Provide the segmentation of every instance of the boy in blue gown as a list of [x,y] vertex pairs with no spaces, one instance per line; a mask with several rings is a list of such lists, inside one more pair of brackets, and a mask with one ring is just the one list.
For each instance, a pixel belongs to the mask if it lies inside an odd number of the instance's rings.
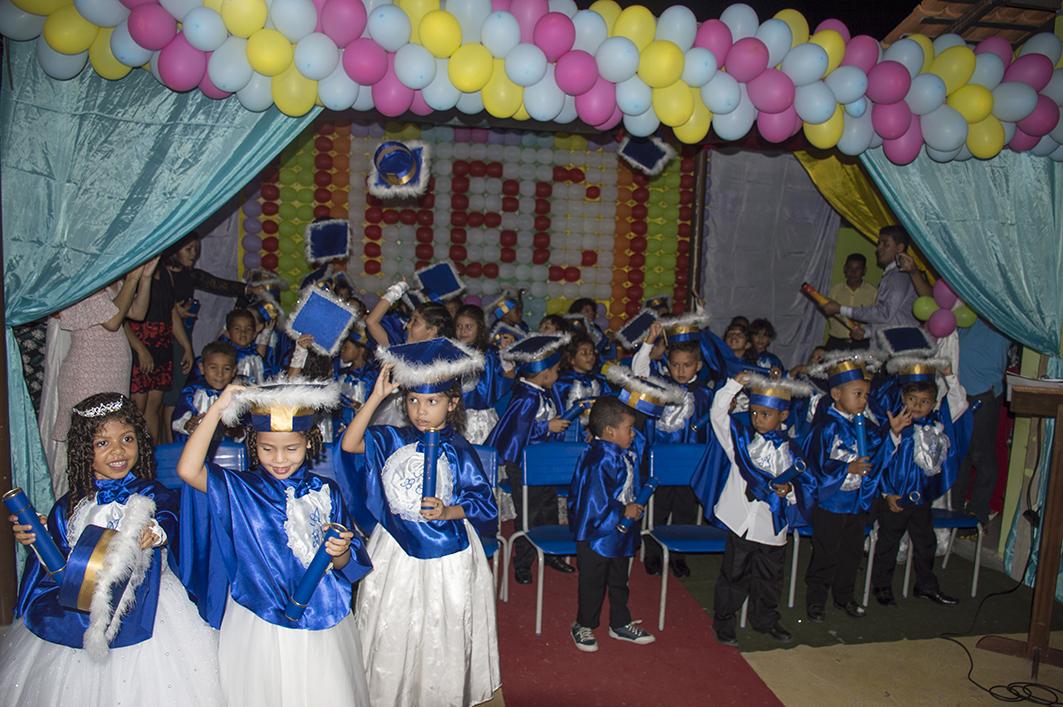
[[219,340],[230,345],[235,349],[237,358],[236,377],[243,384],[249,385],[262,383],[265,378],[265,365],[264,360],[255,343],[257,333],[255,316],[247,309],[234,309],[227,314],[225,333]]
[[203,349],[197,367],[200,375],[182,389],[178,402],[174,409],[172,421],[173,438],[174,442],[185,442],[204,414],[219,396],[224,388],[232,382],[236,374],[236,350],[230,345],[222,341],[208,343]]

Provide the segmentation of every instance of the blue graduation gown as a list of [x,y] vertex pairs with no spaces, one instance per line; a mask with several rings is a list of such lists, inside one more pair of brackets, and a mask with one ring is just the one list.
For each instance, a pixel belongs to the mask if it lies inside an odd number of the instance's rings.
[[733,377],[743,371],[751,371],[769,376],[770,372],[767,368],[744,361],[736,356],[721,338],[708,329],[703,329],[700,333],[699,342],[707,376],[710,381],[717,383]]
[[484,351],[485,366],[478,379],[475,388],[463,393],[463,405],[468,410],[483,410],[493,408],[512,387],[512,379],[506,377],[503,372],[498,349],[492,346]]
[[[694,398],[694,406],[692,414],[686,419],[686,423],[677,429],[668,432],[662,431],[659,421],[655,428],[653,444],[669,444],[702,443],[707,440],[708,416],[714,396],[714,391],[694,382],[687,388]],[[665,415],[673,406],[667,406]]]
[[[571,408],[579,399],[611,394],[611,388],[608,384],[600,375],[584,373],[571,370],[561,372],[557,381],[551,389],[551,393],[559,414],[563,413]],[[581,442],[585,440],[585,430],[579,416],[574,419],[569,427],[562,436],[563,441]]]
[[[206,394],[209,407],[220,395],[221,391],[211,388],[204,382],[197,382],[185,386],[182,390],[172,415],[172,419],[176,422],[187,414],[193,417],[205,413],[207,409],[200,409],[201,406],[197,405],[195,399],[198,393],[202,392]],[[187,442],[189,435],[175,430],[172,434],[175,442]]]
[[894,451],[894,445],[887,426],[878,426],[869,419],[865,424],[867,447],[871,467],[858,488],[842,490],[847,474],[848,461],[831,459],[831,453],[838,444],[841,449],[854,455],[858,452],[855,425],[832,405],[825,414],[822,422],[809,436],[806,457],[815,476],[817,487],[817,504],[825,510],[835,513],[857,514],[869,510],[878,491],[882,473]]
[[[939,408],[923,419],[915,421],[901,432],[901,441],[883,474],[881,493],[901,496],[901,503],[911,503],[911,493],[918,492],[921,503],[931,503],[949,490],[958,476],[960,464],[966,455],[973,425],[973,415],[969,408],[953,423],[947,396],[942,400]],[[916,429],[921,426],[932,425],[939,421],[943,427],[942,433],[948,440],[949,448],[942,462],[940,472],[930,477],[915,461],[916,445]]]
[[547,440],[555,436],[549,432],[548,420],[537,421],[536,416],[541,406],[547,404],[550,399],[550,392],[538,389],[519,379],[514,384],[509,404],[485,442],[486,446],[492,446],[498,451],[499,459],[503,462],[515,465],[521,464],[523,451],[528,444]]
[[[808,466],[798,445],[791,440],[785,431],[775,431],[764,434],[757,432],[751,423],[748,413],[731,415],[731,432],[734,451],[734,461],[742,478],[746,483],[747,492],[771,508],[775,533],[780,533],[786,526],[797,527],[811,523],[812,509],[815,503],[815,477]],[[787,445],[794,464],[805,464],[806,471],[793,480],[792,485],[797,503],[792,505],[784,498],[778,496],[773,489],[774,475],[756,465],[750,454],[749,445],[758,437],[764,438],[777,448]]]
[[631,450],[624,450],[614,443],[595,438],[578,459],[567,502],[569,525],[577,541],[586,541],[598,555],[614,558],[633,556],[639,545],[640,534],[636,526],[626,533],[618,532],[617,527],[624,516],[625,505],[619,498],[624,487],[630,465],[632,480],[631,491],[633,500],[639,490],[638,462]]

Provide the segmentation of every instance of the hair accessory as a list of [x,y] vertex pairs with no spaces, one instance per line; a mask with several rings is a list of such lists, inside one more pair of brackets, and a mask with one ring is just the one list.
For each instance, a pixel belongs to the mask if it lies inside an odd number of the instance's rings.
[[82,410],[75,406],[71,410],[79,416],[85,418],[94,418],[120,411],[124,405],[124,401],[121,397],[116,400],[99,404],[86,410]]
[[561,349],[569,343],[571,339],[570,334],[536,334],[527,336],[499,352],[502,359],[518,365],[520,375],[534,375],[559,363],[561,358]]
[[488,306],[488,310],[492,312],[496,320],[500,320],[507,314],[518,307],[521,303],[520,296],[511,292],[505,292]]
[[440,337],[420,342],[377,349],[376,355],[381,364],[392,366],[392,381],[411,392],[425,394],[445,392],[484,368],[483,354],[453,339]]
[[343,219],[335,219],[315,222],[308,225],[305,232],[306,250],[306,261],[317,266],[330,261],[348,258],[350,254],[350,247],[351,233],[348,221]]
[[305,431],[313,427],[317,412],[334,408],[339,404],[340,388],[338,382],[320,382],[282,376],[258,386],[247,388],[235,394],[231,403],[222,414],[222,422],[227,426],[248,425],[258,432],[278,432]]

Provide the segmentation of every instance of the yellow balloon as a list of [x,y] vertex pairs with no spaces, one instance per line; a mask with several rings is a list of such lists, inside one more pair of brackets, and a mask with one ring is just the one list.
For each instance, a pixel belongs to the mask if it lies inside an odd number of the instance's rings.
[[674,128],[682,125],[688,121],[694,112],[694,105],[693,94],[689,86],[681,81],[677,81],[668,87],[652,89],[652,106],[658,119],[664,124]]
[[419,26],[424,16],[430,12],[440,9],[440,0],[397,0],[396,4],[403,10],[410,20],[411,29],[410,42],[417,43],[423,43],[420,39],[419,30]]
[[290,65],[286,70],[271,79],[271,91],[274,102],[281,111],[287,115],[295,117],[304,115],[313,108],[317,94],[317,82],[303,76],[294,65]]
[[632,5],[622,10],[613,25],[611,35],[616,36],[622,36],[628,38],[642,51],[654,38],[656,27],[656,20],[652,12],[642,5]]
[[268,7],[265,0],[222,0],[221,13],[224,24],[232,35],[246,38],[263,28],[268,16]]
[[101,77],[111,80],[117,80],[123,78],[131,71],[131,67],[123,64],[115,58],[110,47],[110,38],[114,28],[102,28],[89,49],[89,59],[93,68]]
[[51,48],[58,52],[71,55],[80,53],[88,50],[99,33],[99,27],[85,19],[81,16],[72,4],[55,11],[44,22],[43,33],[44,39]]
[[828,57],[828,62],[827,75],[839,66],[844,57],[845,51],[845,41],[841,34],[835,30],[829,29],[825,29],[815,33],[808,39],[809,43],[817,45],[824,49]]
[[683,53],[677,45],[667,40],[653,40],[641,52],[638,74],[643,81],[652,88],[662,88],[670,85],[679,80],[683,71],[685,58]]
[[804,135],[813,146],[820,149],[830,149],[836,146],[842,136],[844,127],[844,111],[841,105],[838,105],[832,117],[823,123],[816,125],[812,125],[806,122],[803,126]]
[[919,34],[910,34],[903,38],[914,40],[923,49],[924,55],[924,63],[920,70],[921,73],[928,71],[935,57],[935,51],[932,40],[927,36]]
[[591,4],[589,9],[599,14],[606,23],[607,31],[611,36],[613,33],[613,28],[617,19],[623,10],[618,3],[613,0],[597,0]]
[[72,6],[72,0],[12,0],[12,4],[24,11],[33,14],[47,16],[52,14],[65,6]]
[[947,95],[953,94],[968,82],[974,73],[976,60],[974,52],[966,46],[954,46],[947,49],[935,57],[930,68],[930,73],[936,74],[945,82]]
[[495,59],[492,73],[489,80],[482,90],[482,97],[485,109],[491,116],[502,119],[512,117],[522,105],[523,89],[509,79],[505,71],[504,59]]
[[424,15],[420,22],[419,29],[420,43],[437,58],[448,58],[457,50],[461,43],[462,35],[460,23],[452,14],[444,10],[434,10]]
[[1003,126],[999,120],[993,115],[989,115],[981,121],[970,125],[966,142],[968,149],[974,157],[981,159],[989,159],[997,155],[1004,148],[1005,134]]
[[246,46],[246,54],[248,61],[253,69],[264,76],[277,76],[289,68],[292,64],[294,56],[294,51],[292,46],[285,36],[275,29],[261,29],[250,36]]
[[947,100],[948,105],[958,111],[969,124],[977,123],[985,119],[991,113],[993,105],[993,97],[991,92],[983,86],[976,84],[967,84],[950,95]]
[[791,47],[807,42],[809,38],[809,26],[807,21],[803,14],[797,10],[788,8],[781,10],[774,15],[774,18],[781,20],[787,24],[791,31],[792,35],[792,42]]
[[694,106],[693,112],[687,122],[674,128],[674,133],[679,140],[687,144],[695,144],[704,139],[708,132],[712,118],[712,114],[704,104],[700,96],[700,89],[690,88]]
[[483,88],[491,77],[493,70],[493,59],[490,53],[482,44],[474,43],[461,45],[448,60],[448,76],[452,84],[461,91],[467,93],[478,91]]
[[522,103],[518,110],[513,116],[513,118],[519,121],[528,121],[531,117],[527,111],[523,103]]
[[217,12],[220,14],[223,3],[223,0],[204,0],[203,3],[204,6]]

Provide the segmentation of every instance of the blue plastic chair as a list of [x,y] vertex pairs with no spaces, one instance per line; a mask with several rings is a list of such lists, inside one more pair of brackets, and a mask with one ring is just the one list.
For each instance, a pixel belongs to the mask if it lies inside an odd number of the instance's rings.
[[[788,596],[788,607],[793,608],[795,603],[796,583],[798,571],[799,553],[801,538],[812,538],[812,526],[802,526],[798,528],[791,528],[791,533],[793,540],[791,563],[790,584]],[[867,606],[870,596],[873,564],[878,534],[878,524],[876,522],[865,527],[865,537],[870,539],[868,558],[864,584],[863,605]]]
[[[176,466],[184,447],[184,442],[175,442],[155,446],[156,480],[168,488],[176,490],[183,488],[183,483],[176,473]],[[210,460],[214,463],[225,468],[242,471],[247,469],[246,448],[242,443],[238,443],[227,440],[223,440],[218,443]]]
[[[528,527],[527,492],[522,497],[522,511],[523,527],[508,538],[504,565],[503,590],[508,598],[509,569],[513,547],[519,537],[525,537],[537,551],[538,571],[535,633],[541,634],[544,568],[544,555],[571,556],[576,554],[576,543],[570,528],[565,525],[548,525]],[[578,458],[589,445],[582,443],[560,442],[548,442],[528,445],[524,451],[522,469],[522,482],[525,488],[532,486],[570,486]]]
[[[662,546],[662,563],[659,618],[658,628],[663,631],[665,622],[669,559],[671,551],[687,554],[709,554],[724,553],[728,531],[711,525],[700,524],[653,526],[653,512],[654,500],[652,496],[646,514],[649,519],[648,530],[643,532]],[[650,474],[658,483],[660,487],[673,486],[689,486],[693,473],[705,450],[705,444],[659,444],[650,448]]]
[[[496,588],[499,580],[499,552],[500,548],[504,557],[506,550],[506,541],[501,534],[501,519],[498,517],[496,531],[494,536],[480,535],[481,544],[487,557],[491,561],[493,577]],[[498,462],[497,451],[492,447],[481,445],[473,445],[480,459],[482,465],[494,492],[497,502],[499,494],[498,473]],[[508,601],[508,587],[504,582],[500,590],[500,598],[504,601]]]
[[[981,561],[981,552],[983,541],[984,529],[975,517],[959,511],[934,508],[932,512],[932,525],[935,530],[940,528],[951,530],[945,554],[942,560],[942,569],[946,569],[952,550],[959,529],[976,529],[977,537],[970,597],[976,597]],[[909,593],[912,565],[912,552],[909,544],[902,590],[902,596],[907,597]]]

